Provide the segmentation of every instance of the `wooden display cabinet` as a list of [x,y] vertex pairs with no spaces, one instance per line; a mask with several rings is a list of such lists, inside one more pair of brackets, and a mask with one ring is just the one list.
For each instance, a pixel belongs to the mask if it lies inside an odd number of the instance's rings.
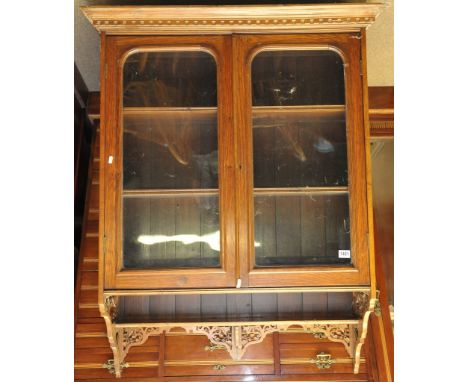
[[[82,7],[84,13],[101,34],[101,139],[99,299],[114,357],[112,369],[119,377],[129,348],[145,342],[149,336],[182,328],[189,333],[206,335],[212,344],[228,351],[234,363],[241,365],[248,346],[261,342],[269,333],[299,330],[342,343],[357,373],[369,315],[377,303],[374,276],[372,210],[365,63],[365,29],[375,20],[383,4],[351,4],[294,6]],[[329,368],[332,363],[330,354],[322,354],[310,362]]]

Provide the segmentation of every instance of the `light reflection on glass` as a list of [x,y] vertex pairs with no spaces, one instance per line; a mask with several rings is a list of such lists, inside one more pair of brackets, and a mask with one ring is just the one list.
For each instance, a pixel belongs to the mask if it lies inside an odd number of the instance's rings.
[[[172,236],[164,235],[140,235],[137,239],[138,242],[145,245],[152,245],[162,243],[173,242],[177,241],[182,243],[186,245],[192,244],[198,242],[203,242],[209,245],[211,249],[220,252],[220,230],[214,232],[200,236],[201,235],[190,234],[170,235]],[[262,243],[254,242],[255,247],[260,247]]]

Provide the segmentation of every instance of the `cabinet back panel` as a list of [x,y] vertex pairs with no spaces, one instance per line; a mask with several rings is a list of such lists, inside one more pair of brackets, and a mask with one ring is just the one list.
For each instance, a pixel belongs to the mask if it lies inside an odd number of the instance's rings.
[[307,320],[332,318],[337,319],[347,319],[354,318],[352,311],[352,293],[348,292],[336,293],[304,293],[269,293],[217,294],[203,294],[140,296],[125,296],[120,298],[120,309],[117,322],[170,322],[231,321]]
[[124,229],[124,268],[146,268],[215,267],[220,265],[219,211],[219,200],[217,196],[183,196],[181,197],[132,197],[124,198],[123,211]]
[[351,258],[340,258],[339,250],[350,250],[349,210],[348,205],[348,197],[346,193],[341,194],[325,195],[315,193],[307,195],[256,195],[254,203],[255,213],[255,243],[256,265],[260,267],[277,266],[323,265],[350,264]]
[[191,189],[218,188],[218,153],[217,130],[217,115],[216,110],[200,117],[195,112],[187,111],[173,111],[159,112],[153,109],[147,110],[131,112],[124,110],[123,169],[123,186],[125,190],[154,189]]

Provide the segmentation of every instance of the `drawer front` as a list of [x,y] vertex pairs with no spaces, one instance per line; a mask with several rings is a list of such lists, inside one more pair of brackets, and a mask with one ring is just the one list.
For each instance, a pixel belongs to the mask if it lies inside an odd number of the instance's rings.
[[[165,361],[200,361],[207,360],[211,361],[216,360],[220,361],[224,360],[233,361],[227,350],[213,345],[205,335],[170,335],[166,336],[165,357]],[[241,360],[273,359],[273,339],[272,335],[268,335],[261,343],[250,345],[244,354]]]
[[[89,380],[98,381],[109,381],[114,380],[119,381],[111,375],[107,369],[101,367],[93,368],[75,368],[74,377],[75,381],[82,380],[89,381]],[[151,378],[153,379],[158,377],[158,367],[131,367],[123,370],[123,374],[124,378],[139,378],[137,379],[146,378]]]
[[[293,332],[283,332],[279,334],[279,343],[282,344],[319,344],[336,343],[326,338],[315,338],[313,334],[309,333]],[[342,346],[344,350],[344,345],[342,345]]]
[[273,361],[270,362],[272,363],[267,365],[263,364],[248,365],[242,364],[236,364],[226,365],[221,363],[217,364],[203,365],[191,365],[187,366],[166,364],[164,368],[164,372],[165,376],[183,376],[194,375],[199,376],[204,375],[208,376],[225,375],[249,375],[274,374],[274,368]]
[[[281,333],[279,337],[279,343],[281,370],[281,374],[317,374],[340,373],[354,373],[354,366],[353,359],[350,357],[343,344],[339,342],[331,342],[330,340],[317,338],[310,334],[302,333]],[[319,368],[317,364],[310,361],[315,360],[320,353],[330,354],[332,362],[329,368]],[[366,366],[361,357],[359,372],[366,373]]]
[[332,358],[339,359],[346,359],[350,358],[350,357],[343,344],[334,342],[325,342],[321,343],[297,344],[280,344],[280,359],[303,358],[313,358],[319,353],[323,352],[327,354],[331,354]]
[[[312,364],[303,363],[291,364],[281,364],[281,374],[285,375],[296,374],[335,374],[333,373],[342,374],[353,374],[354,370],[354,366],[349,359],[349,363],[333,363],[329,369],[319,369],[316,365]],[[361,363],[359,370],[360,375],[361,373],[367,374],[366,364]]]

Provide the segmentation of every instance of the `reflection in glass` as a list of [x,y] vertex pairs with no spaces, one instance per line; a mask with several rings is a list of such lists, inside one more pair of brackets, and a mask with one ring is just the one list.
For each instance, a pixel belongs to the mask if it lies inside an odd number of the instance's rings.
[[141,52],[130,55],[125,62],[123,78],[124,107],[205,107],[217,105],[216,69],[215,57],[204,51],[157,52]]
[[215,267],[220,265],[219,255],[220,249],[219,218],[218,196],[211,196],[195,197],[191,196],[171,197],[125,197],[123,206],[124,236],[124,268],[140,268],[163,267],[175,268],[182,267]]
[[149,189],[218,188],[217,110],[216,63],[213,56],[206,52],[194,51],[192,52],[142,52],[129,55],[124,66],[124,100],[123,179],[124,189]]
[[219,236],[220,232],[218,231],[211,233],[202,235],[190,234],[164,235],[141,235],[136,239],[139,243],[147,245],[152,245],[160,243],[175,242],[180,242],[186,245],[199,242],[203,242],[209,245],[211,249],[216,251],[220,251],[220,243]]
[[125,116],[124,123],[124,135],[123,146],[124,158],[123,175],[124,189],[177,189],[200,188],[218,188],[218,182],[217,114],[215,110],[208,112],[179,112],[169,111],[164,113],[156,111],[141,115],[130,114]]
[[334,108],[319,112],[314,109],[300,111],[282,112],[255,110],[253,135],[254,145],[254,186],[259,188],[264,187],[303,187],[326,186],[346,186],[348,182],[345,116],[344,108]]
[[[336,52],[329,50],[264,50],[255,56],[252,63],[253,147],[254,171],[254,238],[260,245],[255,247],[256,267],[278,266],[327,265],[351,264],[349,219],[346,117],[343,61]],[[313,189],[317,187],[326,187],[329,191]]]
[[[156,51],[152,52],[138,52],[130,55],[125,62],[123,73],[123,257],[124,267],[129,269],[158,268],[220,267],[220,243],[218,181],[217,92],[217,69],[214,57],[205,51]],[[198,190],[195,195],[188,195],[182,190]]]
[[344,101],[344,76],[343,63],[339,55],[333,51],[307,50],[293,50],[289,51],[264,51],[256,55],[252,63],[252,70],[254,162],[254,187],[303,187],[326,186],[347,186],[347,174],[346,123]]
[[286,106],[309,105],[344,105],[344,86],[343,63],[341,57],[335,52],[328,50],[287,50],[275,51],[263,51],[256,55],[252,63],[252,80],[253,106]]

